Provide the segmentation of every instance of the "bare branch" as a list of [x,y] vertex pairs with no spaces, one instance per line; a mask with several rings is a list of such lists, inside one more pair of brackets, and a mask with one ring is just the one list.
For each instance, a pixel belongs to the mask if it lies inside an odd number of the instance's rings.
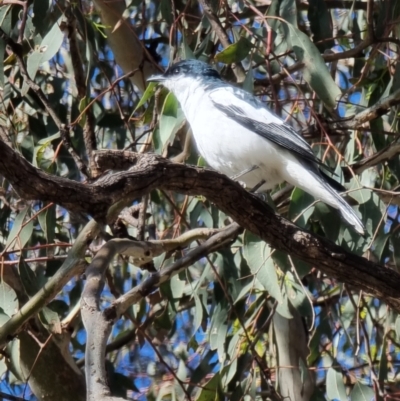
[[[147,242],[143,241],[134,241],[122,239],[113,239],[105,244],[96,255],[87,270],[87,281],[82,294],[81,305],[82,319],[87,332],[87,337],[85,357],[85,365],[88,400],[118,400],[110,396],[105,369],[105,360],[107,340],[114,322],[127,307],[136,301],[148,295],[162,283],[166,281],[183,269],[204,256],[226,244],[227,241],[233,239],[242,229],[234,223],[212,237],[202,245],[191,251],[185,256],[167,268],[152,275],[146,280],[118,300],[114,305],[118,305],[117,309],[108,308],[103,314],[100,310],[100,298],[104,283],[106,270],[113,257],[118,253],[132,256],[136,259],[154,258],[169,249],[173,249],[178,245],[184,245],[196,238],[188,233],[182,237],[175,240]],[[207,234],[213,231],[208,229]]]
[[387,161],[400,154],[400,143],[396,142],[389,145],[383,149],[376,153],[356,163],[351,166],[352,170],[357,174],[361,174],[365,170],[376,165]]
[[235,238],[240,232],[242,230],[240,226],[235,223],[231,224],[213,236],[205,242],[171,265],[152,275],[147,279],[114,302],[112,306],[108,308],[105,312],[108,316],[114,316],[118,317],[122,315],[129,306],[138,302],[152,292],[162,284],[167,281],[172,277],[201,258],[222,247],[229,241]]

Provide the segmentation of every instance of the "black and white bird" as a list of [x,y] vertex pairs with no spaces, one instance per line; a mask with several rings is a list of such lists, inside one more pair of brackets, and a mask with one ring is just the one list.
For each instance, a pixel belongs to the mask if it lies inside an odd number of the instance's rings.
[[364,227],[355,212],[328,182],[334,181],[321,170],[324,166],[323,162],[315,156],[309,144],[294,129],[265,107],[263,103],[247,92],[223,81],[217,71],[204,62],[193,60],[187,60],[174,63],[164,74],[150,77],[147,81],[160,83],[174,93],[180,104],[184,114],[192,129],[198,150],[210,167],[231,177],[238,177],[251,189],[263,182],[258,191],[270,189],[285,181],[305,191],[317,199],[339,210],[346,221],[354,227],[357,232],[364,235]]

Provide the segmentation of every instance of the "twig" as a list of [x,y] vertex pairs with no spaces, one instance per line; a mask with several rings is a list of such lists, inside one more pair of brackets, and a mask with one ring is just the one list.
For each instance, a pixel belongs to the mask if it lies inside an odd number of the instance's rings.
[[147,207],[148,205],[149,196],[148,194],[144,196],[143,195],[142,201],[140,204],[138,220],[137,232],[136,236],[139,241],[143,241],[145,236],[146,216]]
[[21,24],[19,28],[18,41],[19,44],[21,44],[23,40],[25,31],[26,24],[28,16],[28,1],[24,1],[22,6],[23,10],[21,21]]
[[374,0],[368,0],[367,5],[367,16],[366,20],[367,24],[368,36],[371,41],[374,41],[375,37],[374,27],[373,16]]

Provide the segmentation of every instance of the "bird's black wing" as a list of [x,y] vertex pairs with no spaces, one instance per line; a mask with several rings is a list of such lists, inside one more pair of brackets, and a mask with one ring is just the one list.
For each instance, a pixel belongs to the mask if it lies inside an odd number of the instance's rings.
[[266,123],[255,120],[244,115],[244,111],[238,107],[233,105],[227,106],[220,103],[214,102],[214,106],[226,114],[230,118],[249,130],[282,147],[296,154],[307,161],[315,163],[328,170],[330,170],[312,151],[308,144],[300,136],[293,128],[286,124],[279,124],[274,122]]

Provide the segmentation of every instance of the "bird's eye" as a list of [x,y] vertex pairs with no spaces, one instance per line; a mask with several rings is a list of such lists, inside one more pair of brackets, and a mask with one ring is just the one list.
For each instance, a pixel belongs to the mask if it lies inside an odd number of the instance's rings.
[[176,75],[179,74],[180,70],[179,68],[175,68],[172,70],[172,74]]

